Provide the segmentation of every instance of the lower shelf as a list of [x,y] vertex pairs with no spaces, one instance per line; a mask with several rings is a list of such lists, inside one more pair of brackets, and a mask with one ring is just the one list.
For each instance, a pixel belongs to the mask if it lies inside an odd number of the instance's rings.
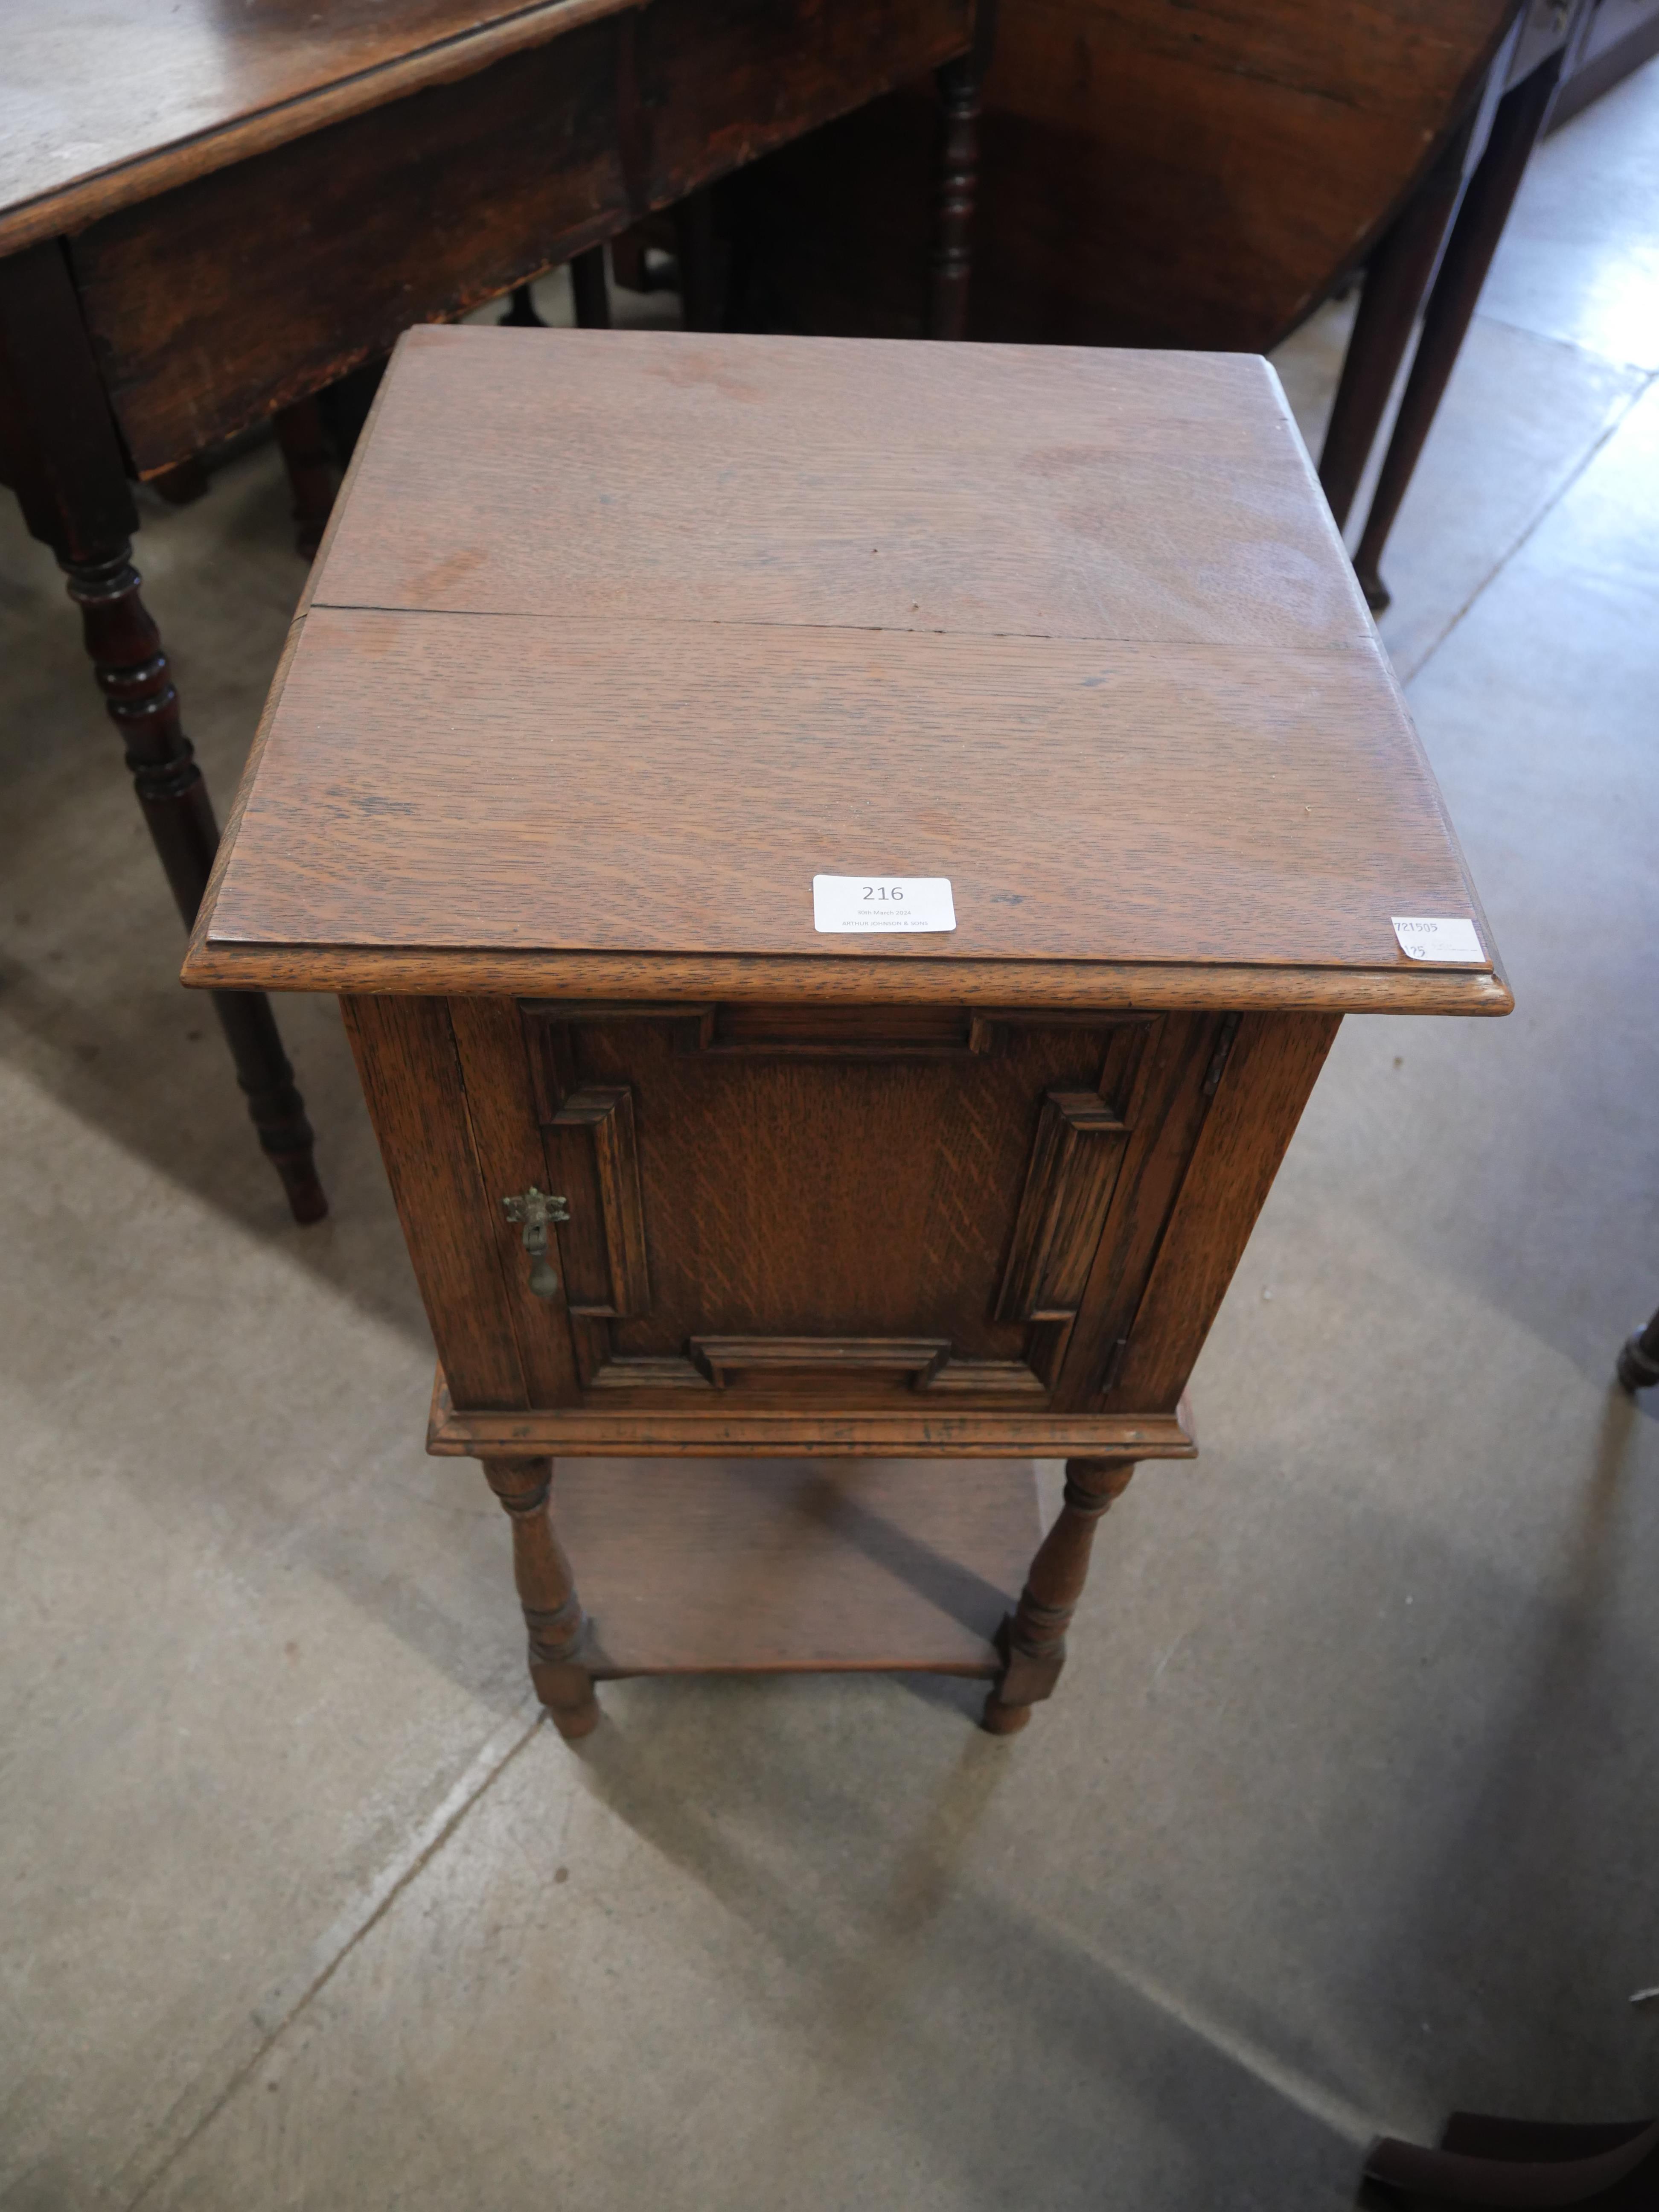
[[1000,1670],[992,1638],[1018,1595],[1042,1534],[1034,1470],[1030,1463],[984,1461],[604,1460],[561,1460],[553,1486],[553,1512],[591,1622],[586,1658],[597,1679],[674,1672],[893,1669],[991,1677]]

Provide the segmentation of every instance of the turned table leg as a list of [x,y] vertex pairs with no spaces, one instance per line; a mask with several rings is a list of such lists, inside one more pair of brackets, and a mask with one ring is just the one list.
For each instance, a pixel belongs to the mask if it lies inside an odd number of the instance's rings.
[[[141,599],[129,541],[137,521],[118,441],[61,246],[50,241],[0,260],[0,418],[8,427],[7,471],[31,535],[52,548],[82,613],[86,645],[111,716],[121,735],[145,819],[185,925],[194,923],[219,838],[206,788],[180,726],[178,701],[155,627]],[[313,1137],[268,1002],[261,994],[216,992],[213,997],[260,1140],[283,1183],[296,1220],[313,1222],[327,1211],[313,1160]]]
[[[139,595],[140,579],[125,543],[107,558],[95,562],[61,560],[70,596],[81,608],[86,647],[111,717],[122,737],[141,807],[185,927],[193,925],[217,847],[218,831],[204,783],[181,726],[178,699],[156,628]],[[323,1218],[328,1205],[313,1166],[313,1136],[267,1000],[260,994],[216,992],[212,995],[262,1146],[283,1184],[295,1219],[306,1224]]]
[[983,82],[989,65],[994,30],[994,0],[981,0],[975,13],[975,39],[971,51],[945,65],[936,76],[944,109],[926,335],[933,339],[960,340],[965,337],[971,264],[973,217],[976,201],[980,154],[979,131]]
[[971,55],[951,63],[938,73],[945,117],[932,258],[927,335],[930,338],[957,340],[965,337],[969,285],[971,270],[971,235],[977,183],[981,79]]
[[993,1734],[1009,1735],[1026,1726],[1032,1705],[1052,1695],[1066,1661],[1066,1632],[1086,1582],[1096,1525],[1130,1481],[1136,1462],[1121,1459],[1071,1459],[1066,1463],[1063,1506],[1036,1556],[1015,1612],[1006,1622],[1002,1634],[1006,1666],[988,1701],[982,1725]]
[[549,1502],[555,1464],[550,1458],[491,1459],[482,1461],[486,1478],[511,1520],[515,1581],[529,1634],[529,1669],[537,1693],[563,1738],[574,1741],[590,1733],[601,1717],[591,1677],[579,1660],[586,1626],[568,1559],[553,1526]]

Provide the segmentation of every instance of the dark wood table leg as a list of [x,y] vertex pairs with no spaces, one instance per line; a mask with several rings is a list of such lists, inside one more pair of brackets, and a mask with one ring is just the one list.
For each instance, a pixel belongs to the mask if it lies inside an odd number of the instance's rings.
[[171,506],[182,507],[195,503],[206,495],[210,489],[210,477],[200,458],[194,458],[179,463],[149,480],[149,488]]
[[994,0],[981,0],[975,13],[975,41],[969,52],[944,66],[936,76],[944,111],[938,178],[926,335],[931,339],[959,340],[965,337],[980,154],[979,131],[983,82],[990,63],[994,27]]
[[531,285],[524,284],[514,288],[507,310],[499,319],[500,327],[547,327],[544,320],[535,309]]
[[1621,1348],[1617,1363],[1617,1378],[1621,1387],[1629,1394],[1659,1383],[1659,1312],[1656,1313],[1644,1328],[1632,1334]]
[[[219,838],[211,803],[180,721],[178,699],[155,623],[140,598],[130,544],[137,517],[114,430],[61,249],[52,241],[0,263],[0,410],[8,415],[7,467],[32,535],[52,547],[81,611],[87,647],[111,718],[121,734],[140,804],[182,917],[191,925],[204,891]],[[313,1134],[266,998],[257,993],[215,993],[213,997],[262,1146],[282,1179],[295,1219],[315,1222],[328,1210],[313,1161]]]
[[285,464],[293,499],[292,514],[296,526],[295,549],[307,561],[315,556],[331,510],[337,486],[337,474],[325,431],[319,398],[314,394],[279,410],[272,417],[273,428]]
[[512,1522],[514,1577],[529,1636],[529,1671],[538,1697],[562,1736],[574,1741],[589,1734],[602,1718],[590,1674],[579,1661],[586,1626],[568,1560],[555,1532],[549,1504],[555,1466],[551,1458],[508,1459],[490,1457],[481,1462],[488,1481]]
[[971,234],[977,185],[982,77],[971,55],[947,64],[937,76],[944,107],[944,124],[930,277],[927,335],[932,339],[959,340],[965,336],[969,286],[971,270]]
[[1380,613],[1390,602],[1379,573],[1381,556],[1456,360],[1524,170],[1553,98],[1563,59],[1559,49],[1498,101],[1487,147],[1468,182],[1425,313],[1421,335],[1355,561],[1356,572],[1370,607]]
[[1477,110],[1473,108],[1373,251],[1365,270],[1360,299],[1318,465],[1320,480],[1339,527],[1346,523],[1457,200]]
[[611,323],[605,247],[601,244],[573,257],[569,264],[576,326],[584,329],[610,329]]
[[1063,1508],[1038,1550],[1016,1610],[1003,1626],[1006,1668],[988,1700],[981,1724],[991,1733],[1007,1735],[1024,1728],[1030,1720],[1031,1705],[1051,1696],[1065,1663],[1066,1631],[1086,1582],[1096,1526],[1131,1480],[1136,1462],[1122,1459],[1071,1459],[1066,1463]]
[[717,331],[724,328],[726,316],[720,276],[712,191],[705,187],[674,205],[672,215],[684,329],[695,331]]

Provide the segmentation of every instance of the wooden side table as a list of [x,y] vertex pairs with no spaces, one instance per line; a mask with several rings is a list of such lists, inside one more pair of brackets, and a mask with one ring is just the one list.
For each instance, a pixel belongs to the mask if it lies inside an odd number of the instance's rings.
[[[1054,1685],[1096,1524],[1139,1461],[1193,1455],[1186,1380],[1344,1012],[1504,1012],[1512,1003],[1437,793],[1272,371],[1253,358],[804,340],[423,329],[399,347],[343,492],[276,683],[185,969],[208,988],[339,989],[440,1357],[428,1448],[478,1458],[510,1516],[537,1688],[566,1735],[593,1725],[595,1679],[704,1668],[930,1668],[993,1680],[987,1725],[1009,1732]],[[1039,1545],[1030,1459],[1067,1460],[1065,1508]]]

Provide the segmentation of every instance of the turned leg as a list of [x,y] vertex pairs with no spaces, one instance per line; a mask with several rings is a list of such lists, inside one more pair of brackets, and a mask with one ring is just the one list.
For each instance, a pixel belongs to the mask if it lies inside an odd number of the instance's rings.
[[[86,646],[111,717],[122,736],[141,807],[186,927],[193,924],[216,850],[218,834],[207,791],[180,724],[178,700],[155,627],[139,595],[140,577],[131,563],[131,544],[100,562],[62,560],[70,596],[81,608]],[[261,1144],[283,1182],[295,1220],[312,1223],[325,1214],[328,1203],[314,1171],[313,1134],[269,1006],[262,994],[212,994]]]
[[1558,50],[1505,94],[1497,106],[1487,146],[1468,185],[1424,316],[1419,343],[1354,563],[1358,580],[1372,611],[1382,612],[1391,598],[1378,573],[1383,550],[1449,379],[1534,142],[1547,115],[1559,74],[1562,55]]
[[1052,1695],[1066,1660],[1065,1634],[1086,1582],[1096,1525],[1131,1480],[1136,1462],[1121,1459],[1071,1459],[1066,1463],[1063,1506],[1037,1553],[1015,1612],[1005,1622],[1002,1637],[1006,1667],[988,1700],[982,1725],[993,1734],[1009,1735],[1027,1725],[1032,1705]]
[[1371,253],[1319,462],[1320,480],[1339,528],[1345,525],[1457,199],[1475,116],[1473,108]]
[[295,549],[305,559],[314,557],[331,510],[337,489],[336,471],[318,398],[314,394],[275,413],[272,425],[287,469],[292,497],[292,515],[296,526]]
[[[157,633],[140,599],[129,541],[137,522],[119,445],[62,246],[50,240],[0,259],[0,416],[9,429],[7,470],[32,536],[52,548],[82,614],[85,641],[111,715],[122,735],[143,810],[181,914],[193,924],[218,842],[209,797],[179,726],[178,704]],[[261,1140],[286,1188],[295,1218],[313,1222],[327,1211],[312,1160],[313,1137],[266,1000],[257,994],[213,994]]]
[[965,336],[971,261],[971,242],[979,163],[979,131],[984,63],[976,50],[946,64],[938,74],[944,117],[937,193],[927,334],[932,339],[959,340]]
[[601,1718],[590,1674],[578,1662],[586,1626],[568,1562],[552,1525],[550,1504],[554,1462],[543,1459],[484,1459],[484,1475],[512,1522],[514,1577],[529,1635],[529,1669],[537,1693],[562,1736],[572,1741],[586,1735]]
[[1629,1394],[1659,1383],[1659,1313],[1656,1313],[1644,1329],[1632,1334],[1620,1349],[1617,1364],[1617,1377],[1621,1387]]

